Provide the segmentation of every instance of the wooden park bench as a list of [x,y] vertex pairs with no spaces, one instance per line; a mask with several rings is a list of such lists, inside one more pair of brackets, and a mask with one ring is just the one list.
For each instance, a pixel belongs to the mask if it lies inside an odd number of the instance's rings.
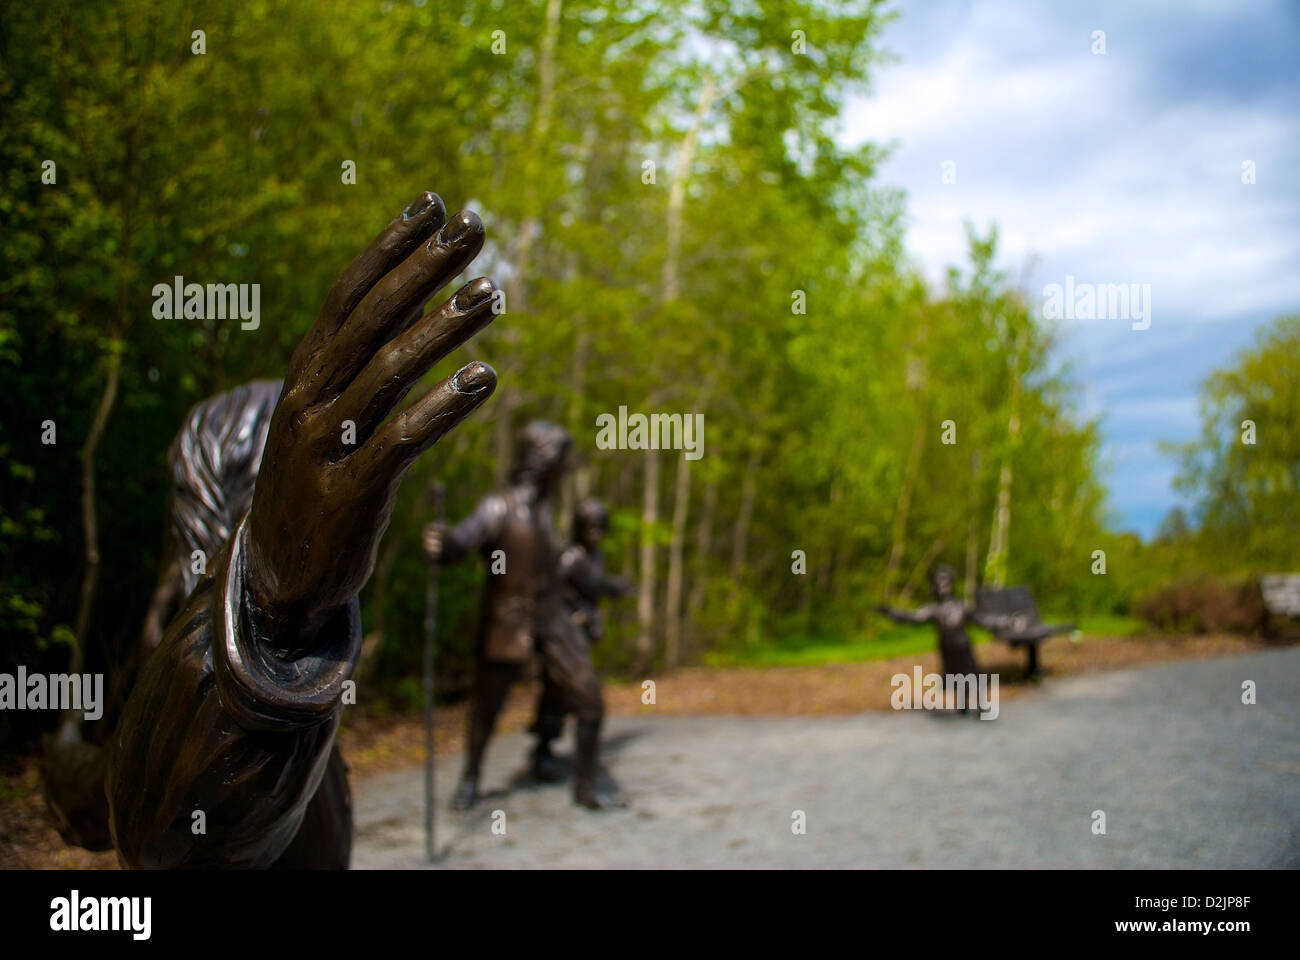
[[1267,626],[1268,632],[1273,632],[1274,619],[1300,619],[1300,574],[1269,574],[1260,577],[1260,589],[1269,622]]
[[1023,646],[1027,651],[1026,677],[1034,677],[1039,671],[1038,647],[1042,641],[1052,636],[1073,631],[1075,624],[1044,624],[1040,618],[1032,591],[1027,585],[1007,588],[982,587],[977,590],[977,615],[986,621],[995,638],[1012,646]]

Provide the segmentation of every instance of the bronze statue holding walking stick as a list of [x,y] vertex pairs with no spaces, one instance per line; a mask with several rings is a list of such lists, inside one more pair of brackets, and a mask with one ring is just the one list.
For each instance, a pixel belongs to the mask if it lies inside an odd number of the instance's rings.
[[472,514],[454,529],[434,522],[425,528],[424,545],[428,557],[442,564],[454,563],[472,553],[480,553],[488,567],[469,722],[466,764],[451,805],[464,810],[477,802],[482,761],[497,718],[510,689],[534,654],[539,657],[547,683],[553,684],[565,711],[574,713],[578,722],[574,801],[595,810],[622,805],[616,789],[598,769],[599,734],[605,712],[600,685],[584,636],[563,610],[557,574],[558,553],[551,526],[551,499],[564,472],[571,441],[568,433],[555,424],[534,420],[518,436],[509,487],[482,500]]

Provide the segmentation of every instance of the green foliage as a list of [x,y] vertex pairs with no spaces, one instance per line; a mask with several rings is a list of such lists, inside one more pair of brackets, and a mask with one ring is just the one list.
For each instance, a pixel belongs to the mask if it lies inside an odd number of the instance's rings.
[[1202,432],[1199,441],[1173,448],[1183,463],[1175,487],[1197,498],[1195,533],[1178,516],[1167,517],[1161,540],[1194,544],[1218,572],[1273,570],[1283,572],[1295,570],[1300,532],[1300,315],[1281,317],[1257,332],[1255,345],[1241,352],[1230,365],[1213,372],[1203,383],[1201,401]]
[[[200,3],[50,1],[11,9],[0,26],[0,217],[0,392],[7,406],[0,427],[0,592],[6,659],[63,669],[83,571],[80,459],[114,350],[122,355],[121,381],[95,461],[102,564],[95,612],[83,642],[92,667],[119,662],[134,641],[155,578],[167,485],[165,449],[191,403],[255,376],[280,376],[336,274],[377,230],[423,188],[482,213],[490,243],[474,270],[502,281],[510,312],[429,375],[428,384],[475,356],[500,371],[499,397],[415,466],[403,485],[362,611],[367,630],[382,636],[376,687],[398,705],[414,696],[428,571],[417,545],[434,479],[447,483],[449,518],[463,516],[500,475],[501,439],[532,416],[547,416],[571,428],[581,455],[580,484],[611,504],[610,568],[639,578],[645,454],[594,448],[597,415],[617,411],[705,413],[704,449],[687,486],[683,659],[766,649],[783,637],[855,637],[876,628],[866,610],[885,593],[919,593],[925,564],[940,559],[983,576],[1003,469],[1013,472],[1008,551],[991,563],[1065,612],[1124,610],[1123,577],[1088,575],[1090,550],[1106,547],[1112,568],[1137,565],[1142,546],[1104,531],[1095,427],[1076,416],[1070,379],[1017,289],[995,270],[996,233],[970,235],[971,261],[934,292],[902,260],[902,199],[872,184],[879,148],[845,149],[835,135],[847,95],[867,91],[888,16],[877,2],[557,0],[402,3]],[[180,274],[193,281],[261,284],[262,325],[154,318],[152,286]],[[468,564],[443,572],[439,613],[440,675],[448,691],[467,682],[483,572]],[[634,603],[612,603],[601,665],[617,671],[633,663]],[[678,454],[663,455],[655,540],[670,544]],[[681,183],[680,247],[671,253],[670,194]],[[1247,407],[1266,401],[1233,382],[1216,389]],[[1282,501],[1262,493],[1250,503],[1274,516]],[[958,443],[939,442],[941,421],[957,422]],[[791,551],[806,551],[808,573],[791,574]],[[58,444],[40,443],[43,421],[56,421]],[[57,162],[57,184],[40,182],[44,160]],[[206,53],[192,53],[193,30],[205,30]],[[356,184],[343,182],[344,162],[356,163]]]

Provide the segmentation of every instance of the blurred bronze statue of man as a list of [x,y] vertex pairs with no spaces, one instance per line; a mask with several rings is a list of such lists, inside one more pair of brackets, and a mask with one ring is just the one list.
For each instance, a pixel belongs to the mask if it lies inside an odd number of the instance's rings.
[[921,624],[934,623],[938,632],[944,675],[962,675],[978,673],[978,669],[965,628],[968,623],[987,628],[995,628],[1002,625],[1001,619],[988,617],[967,606],[954,595],[954,572],[947,565],[938,565],[930,571],[930,581],[934,602],[914,611],[903,611],[882,605],[876,609],[899,623]]
[[[423,317],[427,299],[474,261],[484,242],[483,225],[471,211],[447,219],[441,199],[425,192],[392,221],[334,283],[313,327],[297,349],[265,430],[265,443],[248,510],[238,517],[142,669],[108,747],[107,791],[112,839],[126,867],[346,867],[351,853],[351,808],[345,771],[335,743],[344,692],[360,655],[361,635],[357,595],[370,574],[401,478],[415,459],[486,400],[495,388],[496,375],[485,363],[471,363],[389,418],[396,406],[428,369],[491,321],[492,282],[480,277]],[[246,421],[232,409],[228,430],[261,430],[261,420]]]
[[473,553],[481,554],[488,568],[477,647],[476,671],[468,724],[466,765],[452,801],[454,809],[468,809],[478,799],[481,764],[497,718],[510,689],[534,655],[540,658],[545,683],[553,689],[553,700],[578,718],[574,801],[590,809],[602,809],[620,805],[617,789],[598,768],[599,735],[604,713],[600,684],[583,634],[564,611],[558,576],[559,554],[552,529],[550,504],[566,468],[572,438],[556,424],[535,420],[518,434],[509,487],[482,500],[470,516],[453,529],[435,522],[424,529],[424,549],[430,560],[447,566]]
[[[603,623],[598,603],[603,599],[624,596],[634,591],[634,584],[628,579],[607,574],[601,544],[609,529],[609,514],[603,503],[595,498],[587,498],[578,504],[573,513],[573,542],[559,555],[558,576],[565,611],[586,642],[588,653],[603,638]],[[564,765],[552,753],[551,744],[563,734],[566,713],[564,691],[552,681],[549,674],[544,674],[534,723],[530,730],[538,737],[533,757],[533,774],[538,780],[557,783],[565,777]]]

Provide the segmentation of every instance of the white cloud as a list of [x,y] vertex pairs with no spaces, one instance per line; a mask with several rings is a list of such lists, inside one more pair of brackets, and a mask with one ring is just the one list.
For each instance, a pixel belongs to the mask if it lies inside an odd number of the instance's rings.
[[[1084,409],[1106,415],[1108,437],[1122,417],[1126,441],[1136,416],[1148,422],[1145,455],[1126,458],[1142,477],[1116,471],[1117,500],[1162,484],[1168,498],[1171,469],[1157,466],[1156,439],[1183,439],[1196,427],[1195,392],[1208,364],[1223,360],[1224,323],[1249,326],[1300,307],[1300,196],[1293,182],[1300,160],[1300,113],[1282,98],[1232,96],[1205,83],[1198,41],[1241,15],[1220,5],[1167,7],[1168,18],[1135,25],[1131,8],[1107,6],[1087,20],[1057,4],[913,4],[883,39],[903,60],[877,74],[872,99],[855,101],[846,112],[845,140],[899,141],[878,180],[908,192],[908,250],[936,283],[947,266],[966,262],[964,220],[1000,227],[1002,265],[1015,278],[1034,257],[1038,266],[1023,282],[1031,292],[1072,274],[1078,282],[1152,284],[1152,328],[1132,334],[1104,322],[1065,325],[1067,350],[1080,361],[1079,378],[1097,387],[1085,396]],[[1162,391],[1135,410],[1123,377],[1138,391],[1152,365],[1172,363],[1147,388]],[[1089,21],[1109,33],[1106,56],[1089,53]],[[1242,160],[1256,163],[1257,184],[1241,184]],[[941,163],[955,161],[957,184],[943,185]]]

